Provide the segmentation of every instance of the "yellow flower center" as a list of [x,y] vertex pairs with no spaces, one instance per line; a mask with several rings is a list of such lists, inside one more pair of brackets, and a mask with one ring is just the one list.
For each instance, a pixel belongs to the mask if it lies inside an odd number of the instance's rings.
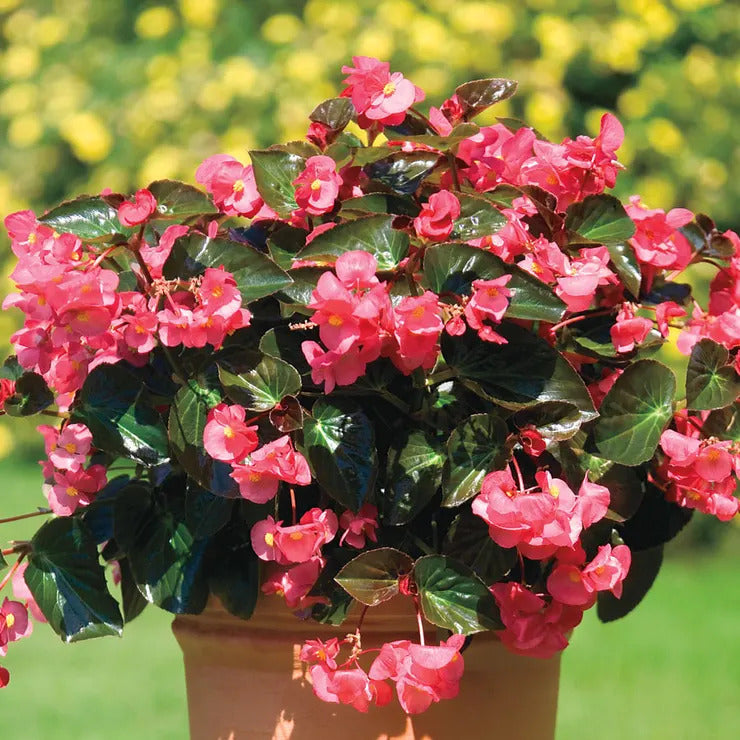
[[572,582],[577,583],[581,581],[581,577],[579,571],[574,570],[569,573],[569,578]]
[[233,192],[235,193],[239,193],[243,191],[245,187],[243,180],[239,179],[234,182],[234,183],[232,187]]
[[422,318],[425,314],[425,307],[423,306],[417,306],[412,312],[412,316],[417,319]]
[[290,534],[290,539],[294,541],[298,541],[302,539],[304,535],[300,532],[294,532]]
[[317,178],[310,184],[310,188],[312,191],[316,191],[320,190],[321,186],[321,181]]
[[387,97],[392,95],[396,92],[396,87],[393,82],[389,82],[384,85],[383,91],[383,95]]
[[499,291],[498,288],[494,287],[489,287],[486,292],[489,297],[495,297],[499,295]]
[[222,286],[218,285],[213,288],[213,289],[211,293],[213,298],[220,298],[223,294],[223,290]]
[[68,453],[73,454],[76,452],[76,445],[72,442],[66,444],[64,448]]
[[28,244],[34,244],[37,240],[37,235],[34,233],[30,233],[27,240]]
[[229,439],[233,438],[235,434],[233,430],[230,426],[225,426],[223,432],[225,438]]
[[10,613],[5,616],[6,627],[10,629],[14,626],[15,620],[15,616],[11,613]]
[[605,570],[605,566],[601,565],[596,568],[595,571],[596,574],[599,575],[603,574],[604,570]]
[[68,496],[75,497],[78,495],[78,491],[75,487],[71,486],[68,486],[65,491]]
[[136,334],[142,334],[146,333],[146,332],[145,328],[140,325],[136,325],[134,329]]
[[85,311],[83,311],[77,314],[77,320],[81,322],[85,322],[89,321],[89,314]]
[[274,543],[274,535],[269,532],[265,534],[264,539],[265,543],[270,547],[272,547]]
[[328,322],[331,326],[338,327],[343,325],[343,319],[338,315],[334,314],[329,317]]
[[720,457],[720,452],[717,448],[712,448],[707,450],[706,457],[708,461],[712,462],[716,462]]
[[549,492],[552,497],[557,498],[559,497],[559,492],[560,494],[559,488],[556,486],[551,486]]
[[259,473],[255,472],[251,472],[248,477],[250,482],[255,483],[259,482],[263,476]]

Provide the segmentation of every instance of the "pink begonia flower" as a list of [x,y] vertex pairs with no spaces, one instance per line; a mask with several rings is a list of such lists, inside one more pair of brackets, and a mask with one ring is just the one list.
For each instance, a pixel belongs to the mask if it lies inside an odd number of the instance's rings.
[[335,265],[336,276],[348,290],[362,290],[373,287],[379,283],[376,273],[377,269],[377,260],[373,254],[360,250],[353,250],[341,254],[337,259]]
[[9,379],[3,378],[0,381],[0,412],[2,410],[6,400],[15,394],[15,382]]
[[672,301],[666,301],[656,306],[656,320],[659,330],[664,338],[669,336],[669,323],[671,319],[686,316],[686,310],[682,307]]
[[298,206],[311,215],[321,215],[332,210],[342,184],[342,178],[336,170],[336,162],[330,157],[322,155],[307,158],[304,171],[291,183],[296,186],[295,197]]
[[10,680],[10,674],[7,669],[0,665],[0,689],[5,687],[9,684]]
[[557,277],[555,293],[566,303],[570,312],[584,311],[591,305],[597,288],[605,285],[618,283],[618,278],[608,267],[610,259],[608,251],[605,247],[597,247],[580,249],[581,257],[571,261],[562,277]]
[[240,492],[243,497],[256,503],[265,503],[274,497],[277,492],[280,480],[290,484],[304,486],[311,483],[311,475],[308,463],[303,455],[295,450],[288,434],[252,452],[249,462],[243,465],[235,465],[231,477],[239,483]]
[[257,426],[249,426],[245,423],[246,411],[243,407],[237,404],[231,405],[224,403],[220,403],[208,412],[207,419],[203,434],[204,447],[210,456],[217,460],[230,463],[240,461],[258,447]]
[[533,593],[518,582],[495,583],[490,589],[498,604],[505,629],[497,633],[504,644],[509,650],[515,653],[546,659],[563,650],[568,644],[567,634],[581,622],[584,609],[553,601],[549,604],[540,596]]
[[366,538],[373,542],[377,542],[376,530],[378,526],[378,510],[376,506],[366,502],[356,514],[350,510],[346,510],[339,518],[339,527],[346,530],[340,539],[340,545],[346,543],[354,548],[361,549],[365,547]]
[[12,601],[6,598],[0,607],[0,656],[4,656],[7,651],[7,643],[13,642],[30,635],[33,629],[33,624],[28,618],[28,613],[25,605],[17,601]]
[[[43,436],[48,447],[46,451],[49,459],[56,468],[60,470],[76,471],[81,468],[90,452],[92,443],[92,434],[85,424],[79,423],[66,425],[56,437],[57,430],[51,427],[44,426]],[[36,428],[41,432],[41,427]],[[47,431],[52,430],[54,434]]]
[[93,465],[85,470],[81,468],[76,470],[55,471],[53,484],[43,486],[51,510],[58,516],[69,516],[81,506],[85,506],[92,502],[96,493],[104,487],[107,481],[106,467],[102,465]]
[[139,253],[144,260],[153,278],[157,279],[162,277],[162,269],[169,256],[175,241],[189,232],[189,227],[185,225],[174,224],[167,227],[160,237],[158,245],[153,247],[145,243],[140,246]]
[[300,656],[300,660],[310,663],[322,663],[332,670],[337,668],[336,658],[340,651],[340,644],[338,638],[331,638],[326,642],[319,640],[307,640],[303,645],[301,649]]
[[337,518],[333,511],[314,508],[305,513],[296,525],[283,527],[281,522],[277,522],[270,516],[256,523],[251,529],[251,541],[254,552],[260,559],[268,561],[273,560],[282,565],[307,562],[319,554],[322,546],[333,539],[338,528]]
[[342,81],[349,86],[343,90],[341,96],[350,97],[355,108],[359,115],[358,122],[365,129],[375,122],[385,125],[396,125],[402,122],[408,108],[424,99],[424,92],[397,72],[391,75],[389,64],[370,57],[354,56],[352,60],[355,67],[343,66],[341,71],[349,76]]
[[207,312],[209,316],[217,315],[227,318],[240,309],[242,304],[242,298],[233,275],[221,268],[206,268],[198,290],[198,296],[202,306]]
[[409,375],[416,368],[430,369],[436,362],[439,352],[438,340],[444,325],[441,315],[438,296],[429,290],[420,296],[404,297],[394,309],[394,337],[398,346],[397,351],[391,355],[391,359],[396,367],[405,375]]
[[464,671],[464,659],[459,651],[465,640],[464,635],[452,635],[447,641],[443,641],[439,646],[424,646],[412,643],[406,639],[384,644],[378,656],[373,663],[368,674],[371,679],[383,681],[389,679],[395,682],[399,702],[407,714],[417,714],[426,710],[434,702],[455,697],[459,690],[459,683]]
[[625,353],[630,352],[646,338],[653,326],[653,322],[646,318],[636,316],[632,304],[624,303],[617,315],[616,322],[610,329],[611,340],[618,353]]
[[415,218],[413,223],[416,233],[419,237],[435,241],[442,241],[448,238],[452,232],[455,220],[460,216],[461,211],[460,202],[454,194],[446,190],[441,190],[431,195],[428,200],[422,207],[420,214]]
[[587,389],[591,397],[595,407],[598,410],[603,400],[616,381],[623,372],[623,370],[618,368],[613,370],[604,367],[602,374],[602,378],[588,385]]
[[157,206],[157,202],[153,194],[148,189],[139,189],[135,195],[134,201],[123,201],[118,209],[118,218],[122,226],[127,227],[132,227],[146,222],[149,218],[156,210]]
[[506,339],[497,334],[487,322],[495,324],[500,323],[509,305],[509,299],[512,293],[506,286],[512,275],[504,275],[498,278],[490,280],[475,280],[472,284],[473,291],[469,301],[464,308],[464,315],[468,325],[477,332],[481,340],[502,344],[508,343]]
[[323,559],[317,556],[303,563],[287,567],[272,564],[261,588],[262,592],[268,595],[275,594],[284,597],[286,605],[289,609],[294,610],[304,609],[318,603],[327,603],[327,598],[318,596],[312,597],[307,595],[315,583],[325,564]]
[[368,362],[377,359],[378,353],[374,345],[366,349],[361,349],[352,337],[348,337],[345,341],[339,344],[336,350],[326,352],[318,343],[311,341],[302,342],[301,350],[312,369],[311,378],[316,385],[324,384],[324,392],[328,394],[337,386],[350,385],[365,373]]
[[[306,237],[306,245],[310,244],[315,238],[321,234],[334,228],[337,224],[330,221],[316,226],[310,231]],[[294,260],[293,265],[294,269],[301,266],[313,266],[315,263],[304,265],[300,264],[298,260]]]
[[157,344],[157,339],[156,335],[159,323],[156,313],[145,311],[134,314],[125,315],[121,319],[125,328],[123,328],[123,338],[128,347],[142,354],[148,354]]
[[382,681],[372,681],[360,667],[355,668],[332,670],[323,663],[316,663],[309,668],[309,673],[315,695],[325,702],[349,705],[362,712],[367,712],[371,703],[382,706],[391,700],[392,694],[390,687]]
[[209,193],[213,195],[214,202],[221,212],[227,215],[251,218],[256,216],[264,204],[257,188],[252,166],[245,166],[234,158],[228,155],[220,154],[208,158],[196,169],[196,181],[203,185]]

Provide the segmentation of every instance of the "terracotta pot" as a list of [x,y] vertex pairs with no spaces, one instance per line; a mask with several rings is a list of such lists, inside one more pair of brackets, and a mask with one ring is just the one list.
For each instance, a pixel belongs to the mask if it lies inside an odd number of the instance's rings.
[[[191,740],[487,740],[548,740],[554,737],[559,674],[559,657],[547,661],[510,654],[491,633],[477,635],[464,654],[465,670],[458,697],[434,704],[427,712],[411,717],[404,714],[396,700],[383,708],[371,707],[366,715],[346,706],[324,703],[316,698],[298,656],[302,644],[308,638],[340,636],[352,631],[357,619],[349,619],[345,630],[297,620],[277,596],[261,599],[252,619],[245,621],[231,616],[215,601],[199,616],[177,616],[172,629],[184,653]],[[369,611],[362,629],[363,647],[373,647],[395,639],[419,640],[411,599],[398,597]],[[437,641],[433,627],[428,632],[429,642]]]

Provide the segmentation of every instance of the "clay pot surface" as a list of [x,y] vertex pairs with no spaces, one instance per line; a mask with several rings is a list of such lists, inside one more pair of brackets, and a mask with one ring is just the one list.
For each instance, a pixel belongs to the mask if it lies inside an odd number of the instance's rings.
[[[241,620],[229,615],[217,601],[212,601],[201,616],[178,615],[172,628],[184,654],[191,740],[499,740],[550,740],[554,737],[559,675],[559,656],[546,660],[511,655],[491,633],[476,635],[464,654],[465,668],[458,697],[434,704],[423,714],[407,717],[395,699],[385,707],[372,706],[366,715],[350,707],[322,702],[314,696],[304,664],[298,658],[305,639],[340,637],[356,628],[359,609],[339,628],[297,619],[277,596],[261,598],[251,620]],[[384,642],[401,639],[419,640],[412,601],[398,597],[368,612],[362,630],[363,648],[380,646]],[[438,644],[435,629],[430,625],[426,634],[428,643]]]

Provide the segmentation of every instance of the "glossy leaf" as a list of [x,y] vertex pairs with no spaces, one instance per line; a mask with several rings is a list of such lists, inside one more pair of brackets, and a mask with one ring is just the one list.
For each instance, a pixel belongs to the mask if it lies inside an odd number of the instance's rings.
[[463,507],[460,513],[453,521],[448,530],[443,547],[443,554],[463,563],[469,567],[489,586],[505,576],[517,562],[517,548],[502,548],[491,539],[488,526],[484,520],[473,513],[469,507]]
[[234,507],[235,501],[214,494],[201,487],[190,480],[187,485],[185,493],[184,510],[183,520],[196,539],[201,539],[209,537],[215,534],[225,527],[230,520]]
[[204,397],[189,386],[181,388],[176,395],[170,412],[168,430],[173,452],[179,464],[188,475],[207,490],[218,496],[229,498],[240,498],[238,485],[230,476],[231,466],[223,462],[215,460],[206,453],[203,444],[203,432],[209,407]]
[[276,150],[257,150],[250,152],[251,161],[258,191],[267,205],[284,218],[288,218],[298,206],[295,200],[295,187],[292,183],[305,168],[305,161],[303,157],[292,153]]
[[41,375],[33,372],[24,372],[15,382],[15,393],[8,397],[2,407],[8,415],[17,417],[33,415],[38,413],[54,403],[54,395]]
[[153,217],[159,219],[186,219],[190,217],[206,214],[217,214],[218,210],[208,196],[196,187],[185,183],[173,180],[159,180],[150,184],[147,188],[157,200],[157,208]]
[[125,625],[129,623],[142,613],[149,603],[143,596],[135,584],[127,558],[122,558],[119,562],[120,573],[121,603]]
[[361,214],[371,213],[382,214],[398,214],[414,217],[419,214],[420,208],[412,198],[391,193],[372,193],[364,196],[347,199],[342,202],[340,213],[343,215],[355,212]]
[[507,219],[492,202],[482,197],[460,193],[455,193],[460,203],[461,209],[460,216],[455,220],[451,237],[456,240],[465,241],[495,234],[508,223]]
[[316,480],[321,488],[331,497],[356,512],[367,499],[374,486],[378,470],[378,465],[374,429],[364,411],[354,403],[322,397],[317,400],[312,409],[312,416],[305,419],[303,432],[305,452]]
[[354,114],[354,107],[350,99],[341,97],[326,100],[319,104],[309,115],[310,120],[324,125],[333,131],[338,131],[344,129],[351,120]]
[[403,152],[396,151],[390,156],[364,166],[364,172],[371,180],[381,183],[397,193],[408,195],[414,193],[425,179],[432,171],[439,161],[439,153],[425,151]]
[[636,298],[639,296],[642,276],[639,264],[633,247],[625,241],[617,243],[612,243],[607,245],[611,261],[619,277],[630,292]]
[[740,442],[740,402],[736,401],[733,405],[718,410],[712,411],[704,422],[703,427],[707,434],[736,442]]
[[85,423],[93,434],[93,446],[108,453],[125,455],[145,465],[155,465],[168,461],[169,454],[166,428],[160,416],[154,408],[138,377],[123,363],[98,365],[86,378],[73,409],[71,421]]
[[412,559],[405,553],[392,548],[378,548],[360,554],[342,568],[336,576],[334,580],[355,599],[368,606],[375,606],[390,599],[399,592],[399,578],[410,573],[414,564]]
[[459,380],[474,392],[512,411],[548,401],[558,401],[566,398],[579,409],[582,422],[592,419],[597,415],[583,381],[564,358],[546,342],[520,326],[504,322],[496,330],[507,339],[508,344],[498,345],[480,340],[474,332],[468,331],[460,337],[453,337],[443,334],[441,342],[444,359],[456,373]]
[[422,285],[437,293],[451,292],[460,295],[470,295],[473,281],[494,279],[506,274],[513,275],[506,287],[513,293],[505,316],[521,319],[542,320],[554,323],[560,320],[565,311],[565,305],[547,285],[515,265],[509,265],[491,252],[464,244],[449,243],[429,247],[425,252]]
[[469,123],[462,123],[454,127],[448,135],[422,134],[399,135],[396,137],[390,134],[389,139],[426,145],[442,152],[448,152],[454,149],[461,141],[474,135],[479,132],[480,127],[475,124]]
[[532,425],[546,440],[561,441],[573,437],[579,430],[582,422],[580,412],[574,404],[564,401],[547,401],[516,412],[513,418],[514,423],[520,430]]
[[487,78],[464,83],[456,88],[455,93],[467,117],[475,116],[492,105],[512,97],[517,89],[518,83],[513,80],[498,78]]
[[[263,334],[260,340],[259,349],[263,354],[280,359],[296,368],[304,379],[304,383],[310,383],[310,368],[301,350],[301,346],[304,341],[311,340],[318,341],[318,332],[314,330],[296,331],[284,326],[271,328]],[[308,380],[305,376],[309,376]]]
[[407,254],[409,246],[409,238],[407,234],[392,227],[393,217],[385,214],[356,219],[350,222],[342,223],[331,229],[320,234],[297,255],[298,260],[308,259],[333,263],[338,256],[348,251],[361,250],[371,253],[378,261],[378,271],[393,270]]
[[107,241],[117,234],[130,234],[132,229],[124,229],[118,220],[117,209],[108,204],[102,197],[83,195],[73,200],[65,202],[42,216],[39,221],[47,225],[59,233],[72,233],[87,242]]
[[232,401],[250,410],[260,412],[269,410],[277,406],[285,396],[295,396],[301,389],[301,379],[297,370],[288,363],[276,358],[256,352],[247,352],[219,361],[218,366],[219,377],[225,392]]
[[675,375],[669,368],[653,360],[639,360],[625,370],[603,400],[600,409],[600,416],[594,428],[594,437],[597,448],[603,456],[615,462],[633,466],[651,459],[657,446],[662,432],[672,417],[676,383]]
[[578,233],[570,241],[571,245],[584,244],[584,245],[601,244],[607,247],[621,245],[635,233],[635,226],[619,200],[613,196],[605,194],[587,196],[583,201],[574,203],[567,208],[565,223],[567,229]]
[[688,408],[696,410],[712,410],[726,407],[736,401],[740,395],[740,379],[732,364],[729,364],[729,354],[726,348],[710,339],[704,338],[695,344],[692,350],[687,370],[686,381],[686,393]]
[[510,453],[505,446],[508,431],[505,422],[496,414],[476,414],[471,416],[453,430],[447,442],[447,461],[444,469],[442,506],[453,507],[458,506],[478,493],[484,477],[490,472],[504,468]]
[[108,591],[103,568],[100,563],[94,538],[83,522],[71,517],[60,517],[44,523],[33,537],[24,578],[28,587],[50,625],[63,641],[70,642],[107,635],[122,635],[123,622],[118,605]]
[[426,506],[438,490],[441,480],[445,457],[440,445],[431,434],[420,429],[408,429],[397,444],[392,445],[389,451],[386,478],[387,482],[384,495],[380,500],[382,521],[385,525],[394,526],[408,524]]
[[631,567],[623,583],[623,590],[621,598],[617,599],[610,591],[599,591],[597,605],[597,614],[601,622],[609,622],[624,617],[634,609],[643,599],[652,586],[663,562],[663,547],[659,546],[651,549],[633,553]]
[[427,621],[456,633],[471,634],[478,632],[503,628],[495,599],[483,581],[468,567],[446,556],[440,555],[428,555],[417,560],[414,566],[413,575],[418,591],[423,614]]
[[192,234],[176,240],[171,253],[163,269],[164,277],[168,279],[185,279],[203,274],[206,268],[222,268],[232,273],[245,304],[270,295],[289,285],[292,281],[289,275],[272,261],[268,256],[245,244],[224,239],[211,239],[207,236],[199,234]]
[[208,581],[210,590],[221,602],[228,612],[242,619],[249,619],[252,615],[260,593],[260,562],[254,553],[249,542],[249,533],[246,528],[235,526],[221,532],[213,543],[215,556],[210,564]]
[[136,585],[146,600],[171,613],[200,613],[206,605],[208,590],[203,561],[209,540],[196,538],[192,526],[185,520],[184,499],[172,497],[153,497],[140,488],[130,487],[116,501],[114,532],[115,539],[124,550]]

